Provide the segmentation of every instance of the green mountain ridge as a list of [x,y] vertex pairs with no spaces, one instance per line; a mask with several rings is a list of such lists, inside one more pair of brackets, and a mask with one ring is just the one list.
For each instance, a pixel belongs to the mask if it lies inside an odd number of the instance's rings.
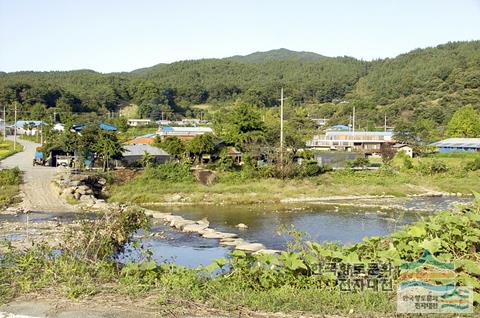
[[[277,106],[280,87],[284,87],[290,105],[308,105],[311,115],[332,118],[332,122],[345,122],[351,112],[352,104],[357,106],[359,122],[366,126],[381,124],[385,113],[391,121],[428,119],[439,125],[444,125],[455,110],[466,104],[480,107],[480,41],[463,42],[452,42],[434,47],[413,50],[393,58],[370,61],[363,61],[349,57],[327,57],[313,52],[298,52],[285,49],[280,49],[218,59],[189,60],[157,65],[128,72],[104,74],[89,70],[49,72],[28,72],[0,73],[0,104],[9,104],[17,100],[25,114],[36,109],[40,112],[53,107],[67,111],[90,111],[105,112],[117,109],[121,104],[132,103],[146,106],[142,116],[150,116],[152,110],[161,107],[165,110],[184,111],[193,105],[206,103],[222,107],[237,100],[262,107]],[[351,103],[337,103],[345,100]]]
[[262,63],[274,61],[284,61],[288,60],[297,61],[303,61],[303,62],[319,60],[319,59],[328,58],[328,57],[312,52],[302,51],[294,51],[284,48],[279,49],[271,50],[263,52],[256,52],[246,55],[237,55],[225,58],[223,59],[245,63]]

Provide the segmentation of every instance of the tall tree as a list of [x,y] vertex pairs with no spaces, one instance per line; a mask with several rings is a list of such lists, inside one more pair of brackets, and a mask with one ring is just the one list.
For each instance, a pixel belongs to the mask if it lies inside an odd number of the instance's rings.
[[207,134],[198,135],[193,138],[188,144],[187,149],[190,153],[194,155],[195,159],[201,162],[201,159],[204,154],[211,154],[214,150],[217,139],[214,135],[210,133],[205,133]]
[[447,135],[450,137],[458,137],[473,138],[480,137],[480,112],[474,108],[470,105],[466,105],[461,108],[455,112],[448,124]]

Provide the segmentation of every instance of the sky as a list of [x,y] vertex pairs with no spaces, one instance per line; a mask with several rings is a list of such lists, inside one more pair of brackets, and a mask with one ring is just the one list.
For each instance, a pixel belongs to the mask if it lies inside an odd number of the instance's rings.
[[128,71],[157,64],[189,59],[218,58],[280,48],[302,51],[310,51],[329,56],[351,56],[366,60],[396,56],[414,49],[433,46],[451,41],[480,40],[480,0],[338,0],[334,1],[308,0],[169,0],[0,0],[0,71],[34,70],[38,71],[84,69],[91,69],[101,72]]

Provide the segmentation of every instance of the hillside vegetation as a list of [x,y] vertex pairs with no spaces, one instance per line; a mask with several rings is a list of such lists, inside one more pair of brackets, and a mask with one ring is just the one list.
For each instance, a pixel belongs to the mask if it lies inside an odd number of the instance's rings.
[[0,104],[19,102],[22,117],[38,118],[54,112],[92,112],[107,113],[129,103],[140,105],[140,116],[158,118],[161,112],[177,112],[189,115],[197,111],[190,106],[206,103],[222,107],[239,99],[246,103],[264,107],[278,106],[279,88],[284,87],[290,103],[294,105],[307,105],[311,115],[333,118],[333,122],[345,122],[351,112],[352,104],[357,106],[359,126],[364,127],[382,124],[384,115],[397,121],[403,119],[409,121],[427,119],[432,124],[445,125],[455,110],[468,103],[478,108],[480,100],[480,41],[449,43],[432,48],[418,49],[396,57],[368,62],[349,57],[327,57],[309,52],[296,52],[283,49],[221,59],[206,59],[163,64],[126,73],[101,74],[90,70],[82,70],[63,72],[28,72],[0,73]]

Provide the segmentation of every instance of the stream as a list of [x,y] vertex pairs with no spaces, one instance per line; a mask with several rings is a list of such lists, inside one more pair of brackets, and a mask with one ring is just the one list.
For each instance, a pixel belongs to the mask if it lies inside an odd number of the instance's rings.
[[[262,243],[269,249],[286,249],[290,236],[286,234],[285,229],[293,229],[301,231],[305,234],[305,239],[320,242],[334,241],[344,245],[360,242],[365,236],[383,236],[398,230],[404,225],[415,221],[436,211],[454,207],[457,204],[467,204],[473,199],[459,198],[445,198],[395,198],[381,201],[390,209],[364,206],[378,203],[369,199],[368,203],[355,201],[356,206],[344,206],[345,201],[337,202],[283,205],[207,206],[156,207],[158,211],[180,215],[187,219],[196,220],[208,218],[211,228],[225,232],[234,233],[249,241]],[[171,262],[190,267],[210,264],[212,259],[226,256],[231,249],[218,244],[218,240],[202,238],[196,234],[179,232],[160,222],[153,220],[152,233],[136,233],[144,249],[128,248],[125,253],[118,257],[121,262],[145,259],[145,251],[149,250],[153,258],[158,262]],[[51,221],[68,223],[78,218],[79,214],[29,213],[29,227],[33,229],[44,222]],[[0,221],[26,223],[26,214],[0,215]],[[24,231],[5,233],[0,229],[0,240],[15,240],[25,238]],[[240,229],[234,226],[240,223],[246,224],[249,229]],[[395,206],[407,208],[409,210],[400,209]],[[93,213],[86,217],[96,217]],[[33,230],[31,237],[35,238]]]

